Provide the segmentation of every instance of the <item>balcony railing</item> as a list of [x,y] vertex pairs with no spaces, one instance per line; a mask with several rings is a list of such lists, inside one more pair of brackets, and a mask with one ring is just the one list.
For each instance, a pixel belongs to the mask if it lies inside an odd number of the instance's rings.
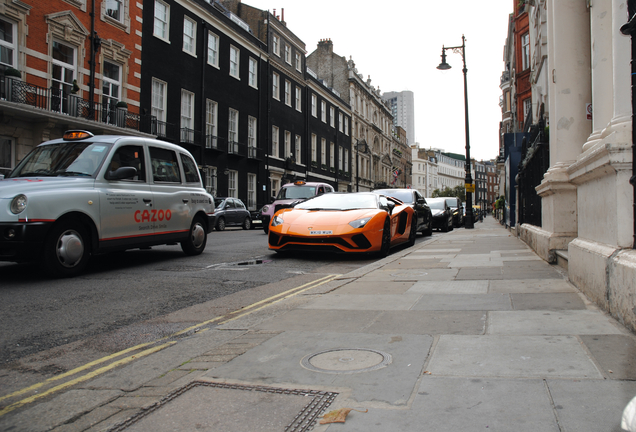
[[157,121],[156,116],[144,116],[131,112],[124,108],[117,108],[111,103],[102,104],[96,101],[91,102],[76,95],[60,89],[40,87],[23,81],[14,77],[0,76],[0,99],[24,105],[40,111],[55,113],[86,120],[133,130],[166,138],[171,131],[171,125]]

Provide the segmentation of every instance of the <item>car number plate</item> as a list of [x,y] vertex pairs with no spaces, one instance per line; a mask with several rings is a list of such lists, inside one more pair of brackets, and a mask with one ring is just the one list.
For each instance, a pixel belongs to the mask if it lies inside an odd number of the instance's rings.
[[312,230],[311,232],[310,230],[310,235],[329,235],[333,234],[333,231],[329,230]]

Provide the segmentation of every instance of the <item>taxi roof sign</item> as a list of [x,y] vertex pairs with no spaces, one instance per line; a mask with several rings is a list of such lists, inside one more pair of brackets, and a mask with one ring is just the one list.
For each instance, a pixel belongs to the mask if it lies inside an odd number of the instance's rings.
[[77,130],[69,130],[64,133],[63,138],[65,140],[79,140],[93,137],[94,135],[91,133],[87,131]]

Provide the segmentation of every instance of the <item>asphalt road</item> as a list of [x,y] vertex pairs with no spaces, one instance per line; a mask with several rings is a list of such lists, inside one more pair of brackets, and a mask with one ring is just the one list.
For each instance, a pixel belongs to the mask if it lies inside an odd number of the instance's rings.
[[[0,368],[20,359],[58,347],[92,338],[91,348],[101,353],[122,349],[143,339],[139,333],[154,337],[172,333],[189,324],[188,319],[171,320],[162,318],[179,311],[217,300],[210,313],[221,313],[247,306],[261,297],[272,295],[271,284],[279,285],[281,293],[300,276],[316,279],[326,273],[347,273],[376,259],[372,257],[327,256],[321,255],[279,256],[268,250],[266,236],[261,229],[247,231],[232,228],[221,232],[212,231],[203,255],[187,258],[178,246],[155,247],[150,250],[135,250],[94,257],[85,273],[73,279],[49,279],[35,264],[0,263],[0,329]],[[269,284],[270,289],[259,294],[257,288]],[[203,318],[198,313],[191,321]],[[101,336],[101,342],[93,341],[96,336]]]

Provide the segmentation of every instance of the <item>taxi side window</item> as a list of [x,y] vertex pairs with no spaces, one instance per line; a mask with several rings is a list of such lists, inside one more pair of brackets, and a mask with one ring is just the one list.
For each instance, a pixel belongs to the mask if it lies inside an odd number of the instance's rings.
[[188,183],[200,183],[199,175],[196,164],[194,162],[191,158],[184,154],[180,154],[181,159],[184,170],[186,181]]
[[142,146],[134,146],[124,146],[117,149],[110,162],[108,171],[112,172],[121,167],[133,167],[137,169],[137,175],[131,180],[136,180],[144,182],[146,181],[145,170],[145,165],[144,150]]
[[320,195],[324,194],[324,190],[322,186],[318,188],[318,190],[317,195]]
[[150,154],[153,178],[154,182],[181,183],[181,178],[178,160],[175,151],[153,147],[150,147]]

